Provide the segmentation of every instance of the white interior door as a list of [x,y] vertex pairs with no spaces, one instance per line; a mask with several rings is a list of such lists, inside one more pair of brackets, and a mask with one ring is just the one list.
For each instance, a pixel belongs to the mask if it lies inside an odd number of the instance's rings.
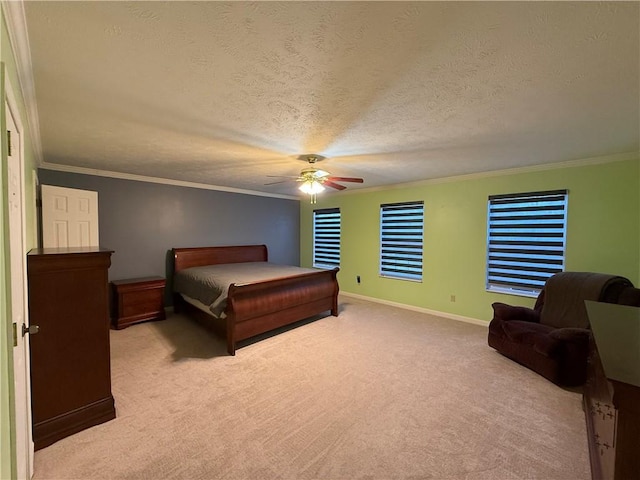
[[8,148],[8,191],[11,281],[11,315],[15,333],[15,345],[13,351],[15,397],[16,443],[17,476],[19,480],[32,478],[34,447],[32,438],[31,417],[29,347],[29,336],[21,333],[28,322],[26,260],[25,206],[23,187],[24,183],[24,164],[22,138],[22,126],[18,116],[13,114],[15,110],[11,107],[16,104],[11,101],[10,89],[7,90],[8,96],[5,102]]
[[97,192],[46,185],[42,185],[42,198],[43,248],[72,247],[97,247],[99,243],[98,222],[98,197]]

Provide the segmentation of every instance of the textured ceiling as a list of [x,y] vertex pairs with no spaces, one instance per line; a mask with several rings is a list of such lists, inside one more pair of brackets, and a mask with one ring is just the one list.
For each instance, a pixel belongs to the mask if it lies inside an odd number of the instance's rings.
[[44,162],[281,194],[296,194],[295,183],[264,186],[270,175],[295,175],[305,166],[297,156],[313,152],[327,157],[320,166],[335,175],[364,177],[364,185],[348,184],[353,189],[639,151],[640,20],[639,3],[492,2],[29,2],[25,4]]

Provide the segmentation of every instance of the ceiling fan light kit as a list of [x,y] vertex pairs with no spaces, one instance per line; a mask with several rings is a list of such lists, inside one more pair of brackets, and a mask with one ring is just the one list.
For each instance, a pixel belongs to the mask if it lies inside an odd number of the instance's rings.
[[317,194],[325,190],[325,187],[319,181],[313,180],[308,180],[300,185],[299,190],[306,194],[310,195],[310,203],[315,204],[317,201]]
[[308,180],[301,184],[299,190],[306,194],[316,194],[321,192],[325,190],[325,188],[319,181],[313,180]]
[[[315,155],[307,155],[298,157],[305,160],[313,167],[303,169],[298,177],[294,178],[296,182],[302,182],[298,189],[304,193],[310,195],[312,204],[316,204],[317,194],[325,190],[325,186],[338,190],[343,190],[347,187],[334,182],[336,181],[360,183],[364,182],[362,178],[348,177],[335,177],[326,171],[314,168],[313,165],[319,160],[325,158]],[[283,183],[281,182],[272,182],[275,183]]]

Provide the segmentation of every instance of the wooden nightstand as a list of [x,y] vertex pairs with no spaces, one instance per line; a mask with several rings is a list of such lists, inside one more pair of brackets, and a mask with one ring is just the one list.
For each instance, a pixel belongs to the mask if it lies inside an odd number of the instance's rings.
[[165,319],[164,300],[165,279],[161,277],[147,277],[140,278],[111,281],[113,292],[114,307],[113,312],[113,326],[117,329],[122,329],[139,322]]

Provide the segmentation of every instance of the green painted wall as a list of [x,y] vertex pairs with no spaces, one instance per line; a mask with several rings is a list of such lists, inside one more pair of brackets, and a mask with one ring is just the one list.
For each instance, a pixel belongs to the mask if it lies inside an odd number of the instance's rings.
[[[312,266],[312,221],[314,208],[340,207],[342,221],[340,289],[346,292],[487,321],[491,319],[493,301],[531,306],[534,300],[530,298],[489,292],[485,291],[487,199],[488,195],[559,189],[569,189],[566,262],[566,270],[607,272],[626,276],[637,286],[640,282],[640,159],[589,165],[471,178],[360,193],[356,192],[320,197],[316,206],[303,201],[301,205],[301,266]],[[425,234],[423,283],[382,278],[378,274],[379,234],[379,211],[381,203],[425,200]],[[361,285],[356,284],[356,275],[361,275]],[[451,303],[450,296],[455,295],[456,301]]]
[[[13,374],[13,361],[11,331],[11,308],[9,240],[7,202],[7,155],[5,135],[0,135],[1,165],[0,180],[1,184],[0,209],[0,352],[0,479],[12,478],[16,477],[15,452]],[[36,173],[35,160],[28,129],[26,109],[18,79],[16,65],[12,50],[4,15],[0,24],[0,59],[3,68],[2,81],[0,85],[0,98],[5,98],[5,84],[10,83],[19,109],[24,131],[23,138],[25,161],[24,183],[26,235],[26,245],[24,254],[37,245],[36,209],[34,180]],[[0,116],[0,131],[7,130],[3,106]]]

